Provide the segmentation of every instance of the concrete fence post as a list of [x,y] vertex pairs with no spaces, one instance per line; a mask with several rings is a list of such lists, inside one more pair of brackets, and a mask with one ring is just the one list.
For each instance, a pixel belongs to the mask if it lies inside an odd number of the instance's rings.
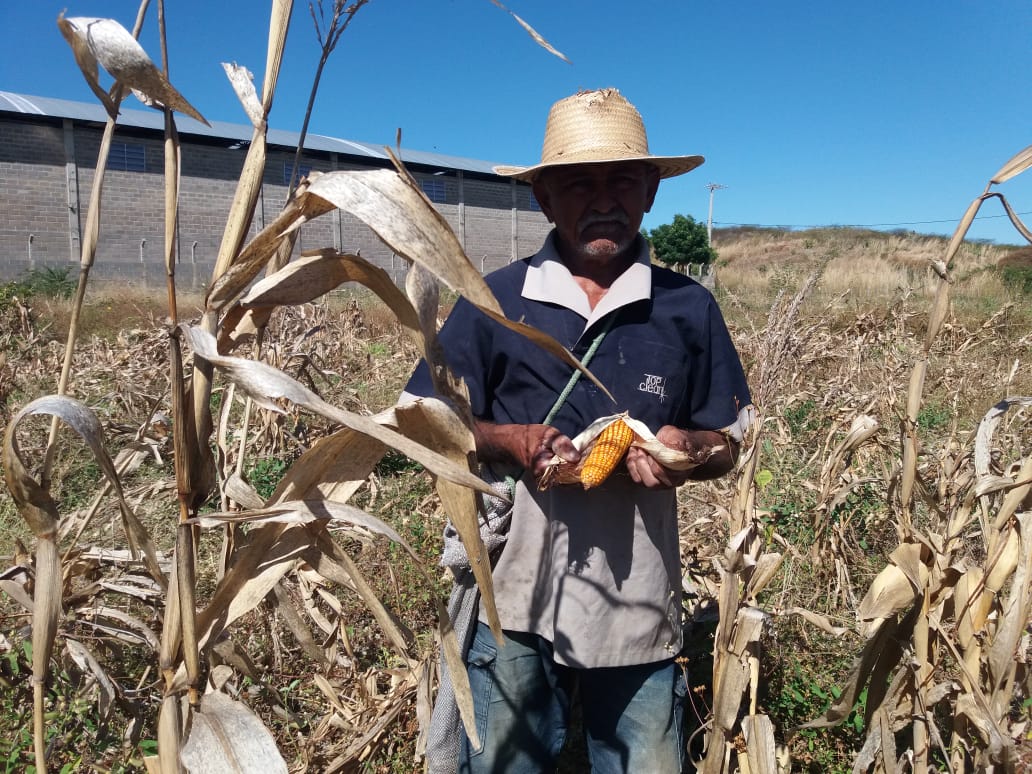
[[147,240],[144,238],[140,240],[139,247],[139,255],[141,267],[142,279],[144,287],[148,284],[146,267],[145,262],[145,248]]
[[33,252],[33,245],[35,234],[31,233],[28,235],[27,246],[27,251],[30,270],[34,269],[35,267]]

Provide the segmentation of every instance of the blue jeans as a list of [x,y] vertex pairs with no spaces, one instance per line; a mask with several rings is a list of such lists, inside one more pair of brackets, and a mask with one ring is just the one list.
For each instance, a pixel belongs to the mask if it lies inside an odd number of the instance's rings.
[[685,686],[682,670],[671,659],[657,663],[625,667],[578,669],[554,663],[551,643],[536,635],[506,631],[506,645],[499,649],[488,627],[480,622],[467,657],[476,721],[482,748],[474,751],[468,738],[463,739],[459,769],[462,774],[530,774],[554,772],[566,735],[575,686],[579,693],[589,758],[594,774],[678,774],[685,754],[682,727]]

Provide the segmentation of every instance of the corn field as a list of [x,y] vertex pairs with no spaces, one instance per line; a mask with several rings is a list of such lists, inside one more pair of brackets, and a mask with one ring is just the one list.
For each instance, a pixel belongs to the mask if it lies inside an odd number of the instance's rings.
[[[149,6],[144,2],[132,33],[113,20],[63,16],[58,24],[89,84],[109,113],[84,235],[79,275],[63,349],[36,326],[31,304],[0,297],[0,402],[6,421],[2,457],[7,492],[26,528],[1,575],[3,692],[32,695],[24,745],[7,749],[9,769],[100,769],[100,761],[69,752],[54,729],[68,715],[132,753],[122,769],[155,771],[419,771],[440,652],[455,679],[466,675],[446,613],[431,538],[447,516],[460,532],[496,633],[489,567],[478,530],[479,493],[496,494],[477,474],[468,398],[446,369],[437,340],[442,286],[578,369],[577,360],[549,337],[504,315],[452,232],[397,160],[393,169],[319,174],[298,181],[278,217],[246,243],[264,166],[266,130],[293,3],[273,1],[267,66],[260,88],[243,66],[225,67],[254,133],[208,291],[188,316],[175,282],[175,219],[180,155],[173,113],[205,119],[169,81],[166,51],[160,69],[135,41]],[[761,413],[732,477],[682,489],[685,588],[705,674],[689,657],[697,729],[690,748],[702,772],[862,771],[1019,771],[1032,762],[1029,622],[1032,607],[1032,335],[1026,298],[961,319],[952,304],[963,237],[983,202],[999,199],[1022,237],[1032,236],[997,188],[1032,165],[1032,147],[1008,160],[966,210],[952,239],[925,269],[935,285],[931,296],[902,289],[882,308],[852,309],[842,296],[819,299],[827,263],[758,306],[729,290],[722,299]],[[130,90],[165,112],[167,307],[164,320],[102,341],[78,335],[100,229],[102,174],[122,97]],[[361,257],[321,248],[295,256],[294,237],[302,224],[339,208],[358,217],[410,265],[404,288]],[[393,406],[408,370],[420,356],[429,362],[439,398]],[[315,20],[325,59],[364,0]],[[50,394],[24,395],[27,373],[59,374]],[[82,471],[89,497],[70,504],[71,470]],[[469,685],[456,684],[461,714],[471,729]],[[543,48],[558,53],[517,17]],[[333,299],[343,286],[358,294]],[[101,66],[114,82],[100,85]]]

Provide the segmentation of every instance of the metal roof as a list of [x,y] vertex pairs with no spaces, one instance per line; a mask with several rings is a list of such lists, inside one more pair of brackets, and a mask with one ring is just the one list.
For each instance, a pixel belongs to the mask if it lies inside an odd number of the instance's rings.
[[[0,112],[16,113],[103,123],[107,122],[107,114],[102,105],[0,91]],[[177,115],[176,125],[180,135],[193,135],[228,141],[250,142],[254,130],[248,125],[214,121],[209,127],[187,116]],[[492,175],[493,162],[413,150],[401,149],[401,160],[407,163]],[[387,160],[383,146],[310,133],[306,136],[305,149],[312,151],[333,152],[345,155]],[[122,126],[164,131],[163,114],[156,110],[142,110],[121,108],[118,124]],[[300,133],[269,128],[267,135],[268,144],[296,148]]]

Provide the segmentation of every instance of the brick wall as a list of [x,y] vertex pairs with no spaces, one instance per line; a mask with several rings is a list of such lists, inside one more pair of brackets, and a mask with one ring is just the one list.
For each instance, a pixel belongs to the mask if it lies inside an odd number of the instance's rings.
[[[32,267],[69,266],[73,277],[78,270],[80,230],[85,224],[102,133],[100,125],[57,120],[48,117],[0,115],[0,279],[11,279]],[[163,140],[159,133],[138,129],[116,131],[111,162],[105,175],[101,211],[101,234],[92,275],[98,280],[163,284],[164,171]],[[536,251],[550,228],[541,212],[531,209],[529,187],[506,180],[474,177],[447,169],[442,176],[416,170],[416,179],[443,181],[446,200],[436,205],[460,239],[474,264],[488,271]],[[236,186],[246,155],[246,146],[235,148],[185,137],[182,141],[177,280],[183,286],[199,287],[209,281]],[[336,210],[302,226],[296,251],[325,247],[359,253],[402,280],[406,266],[359,219]],[[270,148],[258,208],[249,233],[251,237],[278,214],[285,200],[293,150]],[[301,165],[317,171],[364,168],[360,159],[315,152],[302,157]]]

